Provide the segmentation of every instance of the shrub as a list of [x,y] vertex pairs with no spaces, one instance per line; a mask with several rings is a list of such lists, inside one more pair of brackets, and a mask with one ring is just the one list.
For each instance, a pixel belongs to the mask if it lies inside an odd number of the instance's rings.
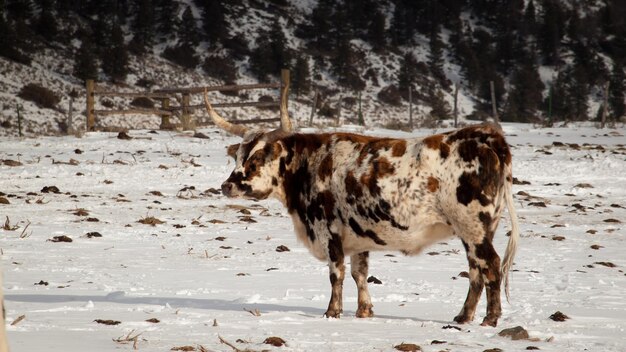
[[377,95],[378,99],[384,103],[395,106],[401,106],[401,97],[400,93],[398,89],[395,85],[390,85],[382,89],[381,89]]
[[100,104],[105,107],[110,109],[114,107],[115,105],[113,101],[109,99],[103,98],[105,99],[101,99]]
[[54,92],[44,87],[34,83],[30,83],[22,87],[18,95],[21,98],[33,102],[39,106],[45,108],[54,109],[61,100]]
[[205,59],[203,66],[204,71],[210,76],[220,79],[226,82],[234,82],[237,78],[237,71],[233,63],[233,60],[229,58],[224,58],[217,56],[210,56]]
[[181,45],[179,46],[166,48],[163,52],[163,57],[172,62],[186,68],[192,69],[196,67],[199,63],[199,59],[196,55],[195,48],[188,45]]
[[144,97],[137,97],[131,101],[130,105],[137,107],[144,108],[154,108],[154,102],[150,98]]
[[[267,95],[263,95],[258,98],[258,102],[263,103],[270,103],[275,102],[275,99],[271,96]],[[278,106],[270,106],[266,107],[259,107],[259,109],[264,110],[268,110],[277,111],[279,110]]]

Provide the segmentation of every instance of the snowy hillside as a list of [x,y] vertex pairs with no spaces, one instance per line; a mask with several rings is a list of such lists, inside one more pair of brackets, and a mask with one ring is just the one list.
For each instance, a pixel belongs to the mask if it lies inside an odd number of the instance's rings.
[[[0,204],[0,218],[7,221],[0,233],[0,248],[8,323],[11,351],[106,351],[119,350],[160,351],[180,350],[193,351],[392,351],[400,343],[420,345],[423,351],[539,350],[544,351],[624,351],[626,323],[625,222],[626,216],[626,144],[623,130],[600,130],[584,127],[539,129],[523,124],[503,125],[513,152],[514,176],[520,181],[513,189],[521,230],[520,248],[511,274],[511,303],[503,303],[503,315],[497,328],[479,326],[486,306],[483,296],[474,323],[459,326],[452,321],[467,293],[467,264],[461,242],[453,238],[428,248],[418,257],[406,257],[398,253],[372,253],[370,273],[382,283],[370,283],[375,318],[355,319],[356,287],[350,278],[345,278],[345,314],[340,320],[322,318],[330,293],[326,264],[316,260],[296,241],[291,222],[282,206],[274,201],[251,202],[224,198],[217,190],[234,165],[225,155],[225,146],[238,141],[212,129],[201,130],[209,140],[172,132],[131,131],[132,140],[117,139],[114,133],[92,132],[80,137],[1,138],[0,196],[10,204]],[[497,335],[501,330],[518,326],[527,329],[530,338],[515,341]],[[368,134],[405,137],[429,135],[434,130],[417,130],[412,133],[375,129]],[[504,250],[509,223],[506,213],[494,240],[500,254]],[[263,343],[269,336],[284,339],[282,348]],[[558,310],[570,318],[562,322],[549,319]]]
[[[64,133],[72,95],[73,128],[85,126],[85,78],[95,78],[104,90],[141,91],[163,88],[238,83],[254,83],[278,79],[279,68],[290,67],[293,77],[291,114],[300,121],[308,120],[316,90],[320,94],[315,109],[320,125],[328,125],[341,109],[342,120],[353,123],[358,120],[359,95],[365,124],[369,126],[405,127],[408,120],[410,87],[416,125],[433,126],[438,120],[451,118],[457,84],[459,118],[481,119],[491,114],[490,82],[494,82],[497,110],[503,120],[532,122],[594,120],[603,110],[604,89],[608,86],[608,119],[620,120],[625,116],[624,51],[626,7],[620,0],[435,1],[419,2],[400,0],[267,0],[204,1],[188,0],[101,0],[73,1],[7,0],[0,10],[0,135],[17,135],[19,108],[25,135]],[[100,121],[100,128],[157,128],[158,116],[108,116]],[[46,107],[21,92],[31,83],[49,90],[58,100]],[[128,108],[131,99],[107,99],[98,102],[95,108]],[[271,117],[276,112],[250,109],[243,113]],[[260,99],[254,93],[247,98]],[[238,98],[220,97],[230,101]]]

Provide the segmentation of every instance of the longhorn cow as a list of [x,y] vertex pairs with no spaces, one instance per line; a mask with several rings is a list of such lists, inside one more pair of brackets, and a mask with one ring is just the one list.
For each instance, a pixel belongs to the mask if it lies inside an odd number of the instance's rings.
[[[358,288],[357,317],[373,317],[372,305],[367,285],[369,251],[399,251],[407,255],[417,255],[427,246],[454,235],[461,238],[469,265],[469,288],[464,305],[454,321],[464,323],[472,321],[482,292],[486,287],[487,311],[481,325],[496,326],[501,313],[500,287],[503,280],[507,299],[509,298],[508,275],[516,250],[519,234],[511,191],[512,181],[512,160],[510,151],[500,127],[488,124],[476,125],[424,138],[398,139],[372,137],[349,133],[302,134],[293,132],[285,104],[281,104],[281,128],[268,132],[253,130],[228,122],[213,109],[205,93],[204,99],[207,111],[217,126],[244,139],[240,143],[228,148],[228,153],[236,159],[236,167],[221,187],[223,195],[259,200],[271,197],[278,199],[286,208],[292,219],[297,237],[316,258],[328,262],[332,295],[324,316],[338,318],[342,312],[342,287],[345,274],[345,258],[350,256],[351,274]],[[502,262],[493,245],[494,235],[505,204],[510,215],[512,230]]]

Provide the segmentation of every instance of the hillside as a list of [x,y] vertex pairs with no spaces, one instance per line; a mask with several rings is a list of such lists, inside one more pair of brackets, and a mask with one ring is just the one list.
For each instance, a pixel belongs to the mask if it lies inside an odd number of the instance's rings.
[[[340,100],[343,121],[358,122],[359,95],[365,124],[402,127],[408,120],[409,87],[417,123],[427,125],[452,116],[455,89],[458,85],[459,117],[480,119],[491,114],[490,81],[494,84],[498,113],[504,121],[548,122],[598,119],[607,82],[610,120],[624,118],[624,63],[626,59],[626,3],[618,0],[571,1],[553,0],[486,0],[476,1],[342,0],[242,0],[228,1],[120,0],[114,1],[2,0],[0,4],[0,134],[17,134],[17,109],[19,105],[24,134],[54,134],[66,130],[71,97],[74,127],[81,128],[85,118],[84,79],[95,78],[102,87],[135,92],[166,87],[275,81],[281,68],[290,68],[293,77],[291,114],[298,120],[308,120],[315,90],[320,93],[316,108],[317,118],[334,118]],[[159,127],[157,116],[118,116],[100,120],[100,127]],[[115,99],[97,102],[116,109],[129,105],[130,100]],[[28,84],[51,90],[47,93],[23,91]],[[268,115],[275,112],[251,110],[242,113]],[[223,96],[230,101],[238,97]]]

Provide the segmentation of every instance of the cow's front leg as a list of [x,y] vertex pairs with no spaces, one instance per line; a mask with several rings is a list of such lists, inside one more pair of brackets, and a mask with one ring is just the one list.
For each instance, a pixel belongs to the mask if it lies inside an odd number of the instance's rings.
[[328,317],[339,318],[343,311],[342,296],[343,283],[345,275],[344,255],[341,241],[338,235],[333,234],[328,245],[328,252],[329,274],[331,286],[332,287],[331,298],[325,316]]
[[368,275],[368,266],[369,252],[364,252],[351,256],[351,274],[356,283],[358,291],[358,308],[355,316],[361,318],[371,317],[374,315],[372,309],[373,305],[372,305],[368,289],[367,277]]

